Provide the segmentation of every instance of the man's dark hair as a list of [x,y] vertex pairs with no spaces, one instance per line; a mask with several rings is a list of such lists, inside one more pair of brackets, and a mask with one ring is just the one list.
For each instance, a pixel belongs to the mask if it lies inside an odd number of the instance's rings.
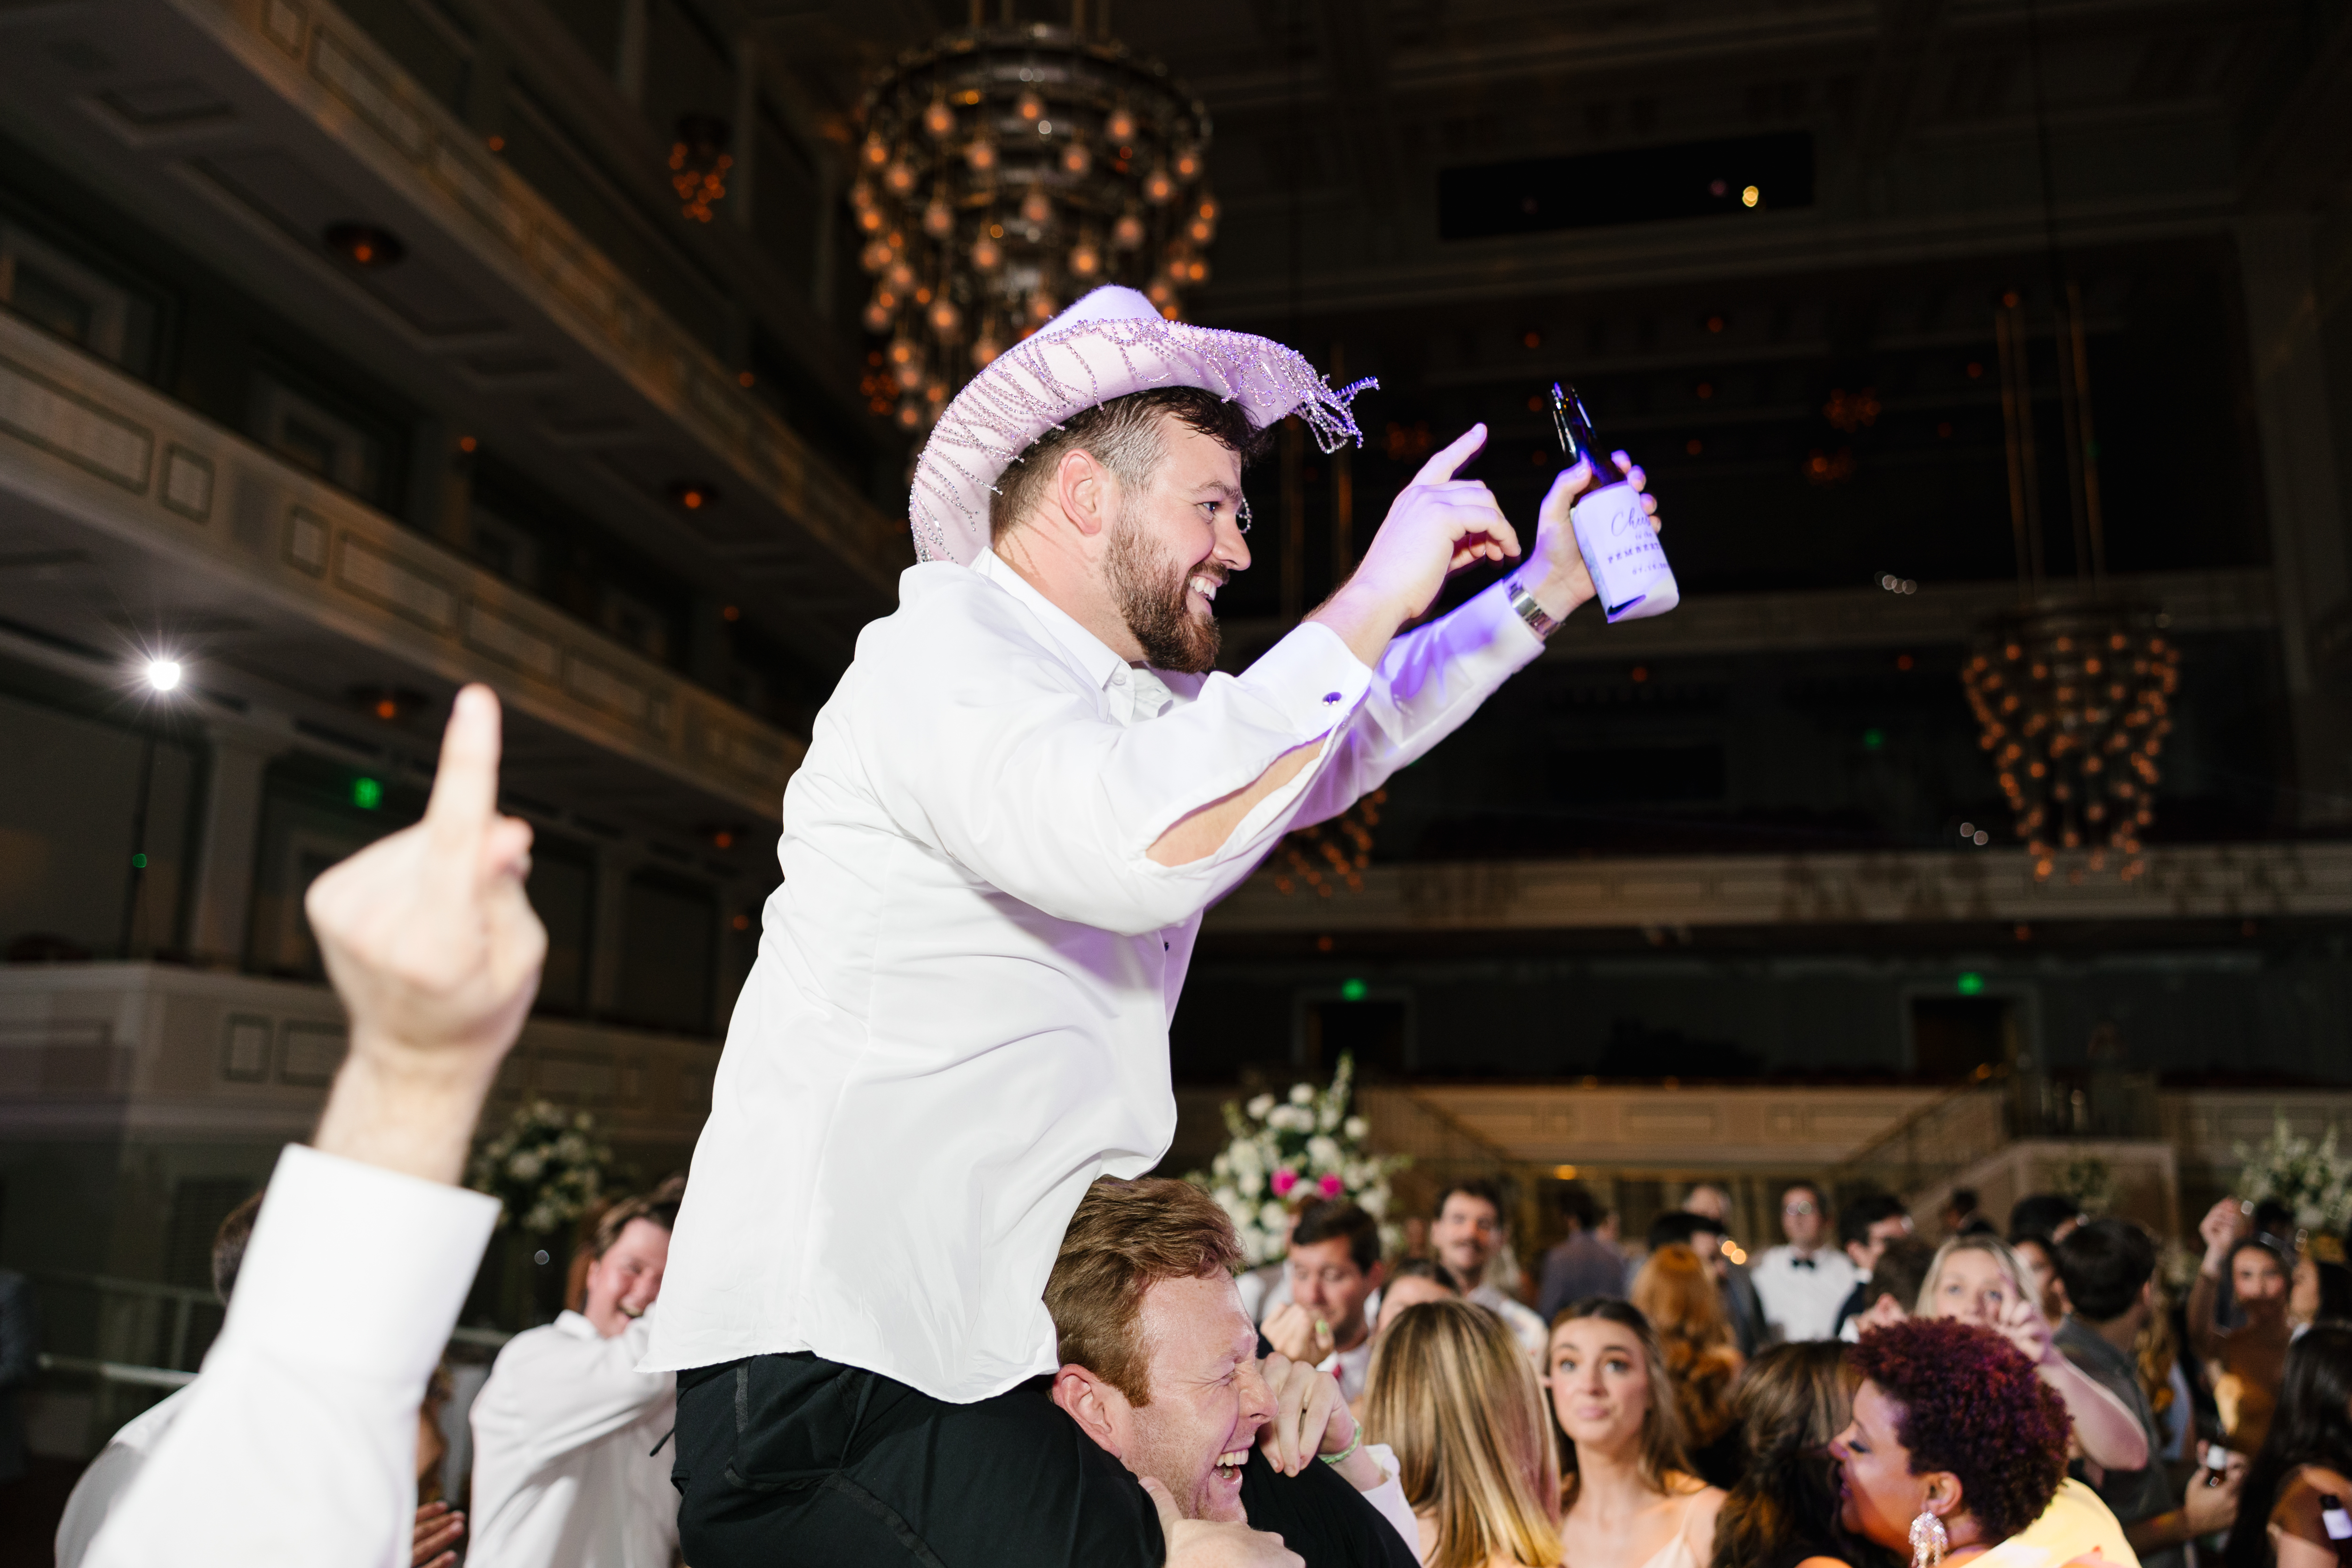
[[211,1273],[215,1294],[225,1307],[229,1301],[265,1194],[257,1191],[237,1205],[222,1220],[214,1238],[211,1259]]
[[1470,1195],[1488,1203],[1495,1211],[1499,1223],[1507,1213],[1498,1183],[1484,1177],[1472,1177],[1454,1180],[1441,1190],[1431,1211],[1433,1218],[1442,1215],[1447,1200],[1456,1194]]
[[1666,1246],[1679,1244],[1688,1246],[1695,1235],[1704,1233],[1721,1237],[1726,1234],[1724,1223],[1708,1216],[1687,1211],[1670,1211],[1658,1216],[1651,1224],[1647,1237],[1648,1246],[1654,1253]]
[[2081,1205],[2076,1200],[2056,1194],[2033,1194],[2020,1199],[2011,1208],[2009,1218],[2009,1241],[2013,1245],[2027,1239],[2039,1240],[2047,1245],[2050,1238],[2060,1226],[2080,1218]]
[[1350,1257],[1360,1270],[1368,1274],[1381,1260],[1381,1246],[1378,1220],[1356,1204],[1343,1200],[1330,1200],[1314,1204],[1302,1212],[1290,1239],[1292,1248],[1345,1238]]
[[1919,1294],[1938,1249],[1922,1237],[1904,1237],[1888,1241],[1864,1288],[1865,1310],[1884,1296],[1892,1296],[1906,1313],[1916,1312]]
[[1901,1200],[1885,1193],[1867,1193],[1849,1200],[1839,1211],[1837,1229],[1841,1246],[1868,1244],[1870,1226],[1884,1221],[1906,1216],[1907,1209]]
[[2275,1199],[2263,1199],[2256,1202],[2250,1216],[2253,1231],[2258,1234],[2266,1235],[2291,1241],[2296,1229],[2294,1210]]
[[2106,1323],[2127,1313],[2155,1270],[2158,1252],[2142,1227],[2116,1218],[2101,1218],[2079,1226],[2052,1247],[2053,1260],[2074,1314],[2091,1323]]
[[1129,490],[1147,486],[1165,453],[1160,416],[1164,415],[1237,452],[1244,466],[1263,450],[1266,437],[1251,421],[1238,400],[1229,402],[1204,389],[1183,386],[1160,388],[1113,398],[1075,413],[1046,431],[1003,470],[990,504],[990,532],[993,542],[1034,511],[1053,482],[1061,459],[1074,449],[1089,452]]
[[1570,1182],[1562,1185],[1558,1195],[1558,1204],[1562,1215],[1580,1230],[1590,1231],[1601,1222],[1603,1212],[1589,1187],[1579,1182]]
[[1947,1206],[1949,1211],[1958,1215],[1964,1217],[1976,1214],[1979,1205],[1979,1197],[1976,1188],[1959,1187],[1951,1191]]

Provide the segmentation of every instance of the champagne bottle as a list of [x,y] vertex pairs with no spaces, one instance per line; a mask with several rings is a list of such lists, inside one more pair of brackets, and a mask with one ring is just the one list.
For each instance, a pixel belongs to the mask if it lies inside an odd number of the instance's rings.
[[1550,394],[1557,437],[1570,466],[1580,459],[1589,462],[1594,480],[1571,509],[1570,518],[1580,552],[1609,623],[1664,614],[1679,604],[1679,589],[1641,496],[1594,438],[1589,417],[1574,392],[1555,383]]

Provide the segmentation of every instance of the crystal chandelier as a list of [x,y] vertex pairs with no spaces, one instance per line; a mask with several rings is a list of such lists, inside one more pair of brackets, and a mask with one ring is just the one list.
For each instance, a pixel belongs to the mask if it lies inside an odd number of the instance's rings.
[[1157,65],[1133,59],[1117,41],[1087,33],[1080,10],[1071,25],[982,26],[976,4],[972,25],[908,54],[865,99],[851,202],[873,290],[862,316],[866,330],[887,342],[866,385],[870,407],[911,431],[929,427],[963,381],[1090,288],[1111,281],[1140,288],[1169,319],[1180,319],[1184,290],[1206,281],[1220,207],[1202,183],[1211,127],[1204,108]]
[[1354,891],[1363,890],[1362,874],[1369,865],[1372,840],[1370,829],[1378,824],[1388,792],[1378,789],[1364,796],[1338,819],[1294,830],[1286,836],[1269,860],[1276,891],[1286,896],[1302,886],[1328,899],[1340,884]]
[[2086,851],[2068,879],[2105,869],[2108,850],[2120,855],[2119,875],[2127,882],[2141,874],[2139,831],[2151,822],[2162,741],[2170,729],[2169,704],[2178,685],[2178,651],[2159,630],[2159,615],[2142,606],[2096,604],[2017,612],[1990,622],[1963,670],[1963,685],[1980,727],[1979,746],[1992,756],[2020,837],[2026,840],[2037,880],[2053,875],[2058,853]]

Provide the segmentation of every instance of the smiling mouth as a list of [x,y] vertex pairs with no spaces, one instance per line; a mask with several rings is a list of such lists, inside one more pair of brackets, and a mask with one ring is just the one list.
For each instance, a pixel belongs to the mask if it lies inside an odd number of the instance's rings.
[[1247,1449],[1235,1449],[1219,1457],[1214,1468],[1219,1479],[1230,1485],[1238,1483],[1248,1456]]
[[1219,581],[1199,574],[1194,574],[1189,580],[1188,585],[1192,592],[1213,603],[1221,584]]

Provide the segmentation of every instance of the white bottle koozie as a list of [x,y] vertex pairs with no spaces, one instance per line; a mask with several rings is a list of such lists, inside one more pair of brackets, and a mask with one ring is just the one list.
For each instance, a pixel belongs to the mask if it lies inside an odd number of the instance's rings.
[[1589,494],[1571,509],[1571,521],[1580,551],[1609,622],[1655,616],[1673,609],[1679,602],[1678,587],[1638,491],[1631,484],[1618,483]]

